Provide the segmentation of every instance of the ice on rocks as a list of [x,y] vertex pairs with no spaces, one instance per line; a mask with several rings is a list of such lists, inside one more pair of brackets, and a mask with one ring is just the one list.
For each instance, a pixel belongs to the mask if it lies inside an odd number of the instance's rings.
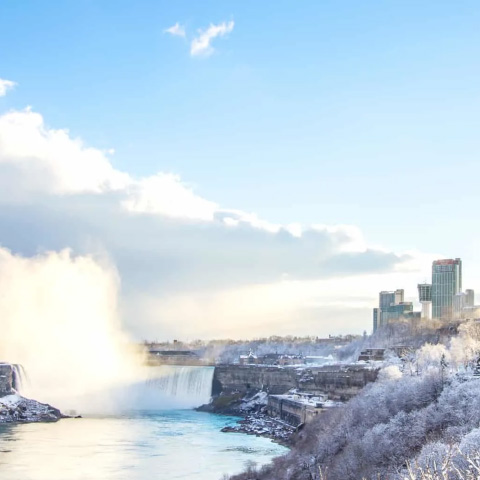
[[17,394],[12,394],[0,398],[0,423],[21,422],[21,423],[34,422],[54,422],[63,417],[63,416],[59,410],[49,405],[38,402],[34,400],[28,399]]

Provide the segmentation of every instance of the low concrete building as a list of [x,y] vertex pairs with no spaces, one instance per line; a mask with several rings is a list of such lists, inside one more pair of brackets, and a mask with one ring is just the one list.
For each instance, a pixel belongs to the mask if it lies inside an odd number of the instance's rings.
[[323,409],[336,405],[329,401],[326,395],[316,395],[303,393],[293,393],[282,395],[269,395],[267,407],[267,412],[271,417],[280,419],[293,426],[297,426],[301,424],[308,423],[314,419]]
[[384,360],[384,355],[385,349],[383,348],[372,348],[368,349],[362,350],[358,358],[359,361],[380,361]]
[[301,355],[281,354],[273,353],[263,355],[258,358],[258,364],[265,365],[278,365],[282,366],[293,365],[301,365],[305,364],[305,358]]
[[306,363],[305,358],[301,355],[282,354],[274,353],[270,353],[258,356],[251,351],[250,351],[248,355],[240,355],[238,364],[243,365],[256,365],[275,366],[279,366],[302,365]]
[[239,364],[242,365],[255,365],[259,363],[259,360],[257,356],[251,351],[250,351],[248,355],[240,355],[239,360]]

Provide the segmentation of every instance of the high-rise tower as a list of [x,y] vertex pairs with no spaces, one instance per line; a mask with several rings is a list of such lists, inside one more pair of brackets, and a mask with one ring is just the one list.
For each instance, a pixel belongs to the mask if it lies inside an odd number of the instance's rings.
[[465,316],[471,311],[474,306],[474,290],[470,289],[466,289],[465,293],[461,292],[456,294],[454,297],[454,302],[453,306],[454,318],[466,318]]
[[419,300],[422,306],[421,317],[428,320],[432,319],[432,285],[425,283],[423,284],[418,284]]
[[404,302],[404,289],[398,289],[394,291],[381,291],[379,294],[379,307],[381,310],[385,310],[392,305],[396,305]]
[[465,290],[466,296],[466,307],[473,307],[475,304],[475,297],[474,290],[472,289],[467,289]]
[[460,258],[454,259],[435,260],[432,265],[432,302],[433,318],[453,318],[454,296],[462,290],[462,263]]
[[374,332],[380,327],[393,320],[397,320],[409,314],[413,310],[413,306],[411,302],[404,302],[404,289],[398,289],[394,291],[381,291],[379,294],[379,307],[373,309],[373,330]]

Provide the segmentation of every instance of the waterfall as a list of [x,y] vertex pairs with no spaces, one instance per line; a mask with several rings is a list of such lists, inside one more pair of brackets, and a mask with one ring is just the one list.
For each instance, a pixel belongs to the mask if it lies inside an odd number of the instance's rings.
[[15,391],[20,394],[23,394],[27,388],[29,383],[28,377],[24,367],[20,364],[12,364],[13,373],[12,378],[12,386]]
[[193,408],[209,402],[212,394],[212,386],[214,371],[214,367],[192,366],[183,366],[163,365],[156,367],[148,367],[146,386],[151,396],[158,400],[158,404],[165,408]]

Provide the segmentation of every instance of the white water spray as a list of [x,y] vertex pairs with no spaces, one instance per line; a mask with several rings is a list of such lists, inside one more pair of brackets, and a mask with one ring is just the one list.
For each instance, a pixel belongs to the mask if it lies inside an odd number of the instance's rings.
[[[137,382],[141,359],[134,345],[121,330],[116,308],[118,281],[115,269],[105,262],[101,263],[89,257],[74,257],[70,251],[52,252],[30,258],[20,257],[0,247],[0,317],[2,321],[0,336],[0,357],[10,362],[23,365],[30,376],[28,396],[66,410],[99,412],[114,411],[117,403],[116,392],[120,389]],[[25,385],[23,372],[17,367],[17,387],[23,390]]]
[[[122,331],[116,310],[118,281],[115,269],[90,257],[74,257],[70,251],[52,252],[32,258],[25,258],[13,255],[7,250],[0,248],[0,317],[2,321],[0,336],[0,357],[14,364],[15,388],[22,394],[53,405],[66,411],[74,410],[80,413],[112,413],[134,408],[138,409],[189,408],[208,402],[211,394],[213,371],[212,367],[185,367],[181,366],[144,367],[144,356]],[[29,383],[22,365],[29,372]]]

